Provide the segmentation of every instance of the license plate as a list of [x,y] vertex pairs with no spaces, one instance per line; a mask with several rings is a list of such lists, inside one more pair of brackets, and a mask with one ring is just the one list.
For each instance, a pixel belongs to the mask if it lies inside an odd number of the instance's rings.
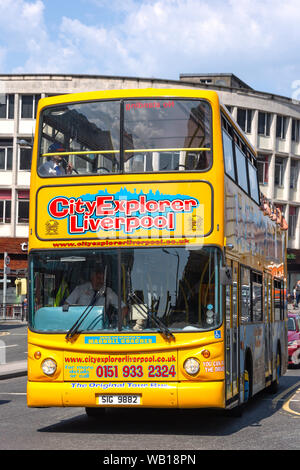
[[106,406],[115,405],[132,406],[141,404],[141,395],[135,394],[130,395],[128,394],[103,394],[97,396],[97,404]]

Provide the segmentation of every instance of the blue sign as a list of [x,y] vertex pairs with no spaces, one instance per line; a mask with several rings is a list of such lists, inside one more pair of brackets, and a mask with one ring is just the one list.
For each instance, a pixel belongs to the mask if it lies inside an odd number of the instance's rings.
[[220,330],[216,330],[215,332],[214,330],[214,337],[217,339],[221,339],[221,331]]
[[115,335],[107,336],[85,336],[85,344],[107,344],[123,345],[136,344],[151,344],[156,343],[156,335],[133,335],[127,336]]

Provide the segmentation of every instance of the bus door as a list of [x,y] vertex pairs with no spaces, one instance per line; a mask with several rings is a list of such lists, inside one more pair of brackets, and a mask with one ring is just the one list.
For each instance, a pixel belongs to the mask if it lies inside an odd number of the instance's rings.
[[232,268],[232,276],[233,282],[231,286],[226,286],[226,401],[233,401],[237,398],[238,390],[238,384],[239,350],[238,309],[238,263],[230,260],[227,260],[227,265]]
[[271,327],[272,329],[271,314],[271,303],[272,283],[272,279],[270,274],[264,273],[264,318],[265,340],[265,377],[268,382],[272,377],[272,334]]

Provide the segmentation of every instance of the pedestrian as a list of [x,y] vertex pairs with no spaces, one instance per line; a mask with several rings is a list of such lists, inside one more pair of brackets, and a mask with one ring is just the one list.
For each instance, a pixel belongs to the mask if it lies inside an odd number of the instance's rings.
[[22,303],[22,321],[27,320],[27,297],[25,297]]
[[299,279],[295,287],[296,298],[295,303],[297,308],[298,308],[300,300],[300,281]]

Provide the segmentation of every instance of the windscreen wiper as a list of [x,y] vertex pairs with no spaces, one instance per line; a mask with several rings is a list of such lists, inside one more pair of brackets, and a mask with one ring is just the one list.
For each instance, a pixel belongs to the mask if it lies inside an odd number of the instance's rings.
[[84,321],[92,310],[98,299],[106,294],[106,268],[105,266],[104,281],[103,286],[98,290],[92,298],[90,302],[80,316],[68,331],[66,337],[65,335],[66,340],[69,340],[78,332],[79,328]]
[[133,292],[130,292],[128,295],[129,299],[133,302],[137,311],[142,314],[142,316],[146,319],[150,319],[155,323],[158,328],[159,332],[164,336],[165,336],[167,340],[171,339],[175,340],[175,337],[168,327],[160,320],[158,316],[153,315],[149,308],[144,304],[142,303],[140,298]]

